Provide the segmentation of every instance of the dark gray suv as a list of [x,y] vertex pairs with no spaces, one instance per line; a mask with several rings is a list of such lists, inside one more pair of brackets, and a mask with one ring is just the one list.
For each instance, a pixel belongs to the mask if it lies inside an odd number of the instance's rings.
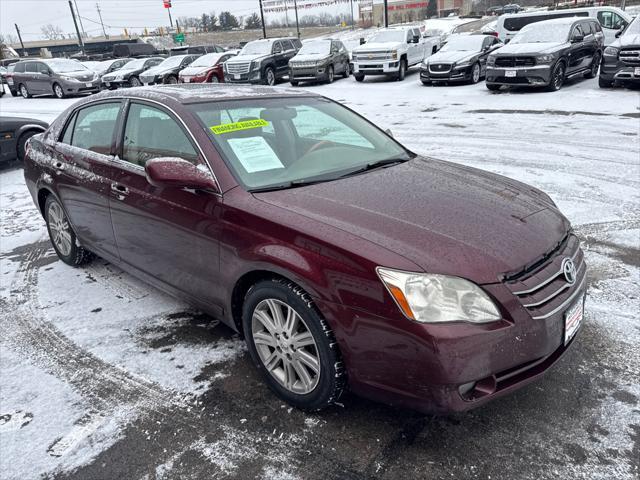
[[23,60],[15,64],[13,76],[14,85],[24,98],[29,98],[33,95],[52,94],[58,98],[85,93],[94,93],[100,91],[100,78],[96,73],[77,61],[67,59],[57,58],[53,59]]
[[296,86],[302,81],[320,81],[332,83],[336,75],[341,75],[346,79],[350,74],[350,62],[349,53],[341,41],[332,39],[322,39],[305,42],[299,51],[289,62],[289,78],[291,85]]
[[590,79],[597,76],[604,46],[604,35],[601,27],[597,20],[588,18],[572,17],[538,22],[526,26],[505,46],[490,55],[487,60],[486,85],[489,90],[497,90],[502,86],[542,86],[551,91],[559,90],[567,78],[582,74]]

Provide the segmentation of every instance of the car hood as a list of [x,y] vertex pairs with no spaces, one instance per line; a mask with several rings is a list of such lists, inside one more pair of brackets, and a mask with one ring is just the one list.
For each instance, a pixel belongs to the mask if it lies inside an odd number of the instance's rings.
[[468,60],[479,54],[478,52],[466,51],[440,51],[435,54],[428,57],[429,63],[436,63],[440,62],[451,63],[460,62]]
[[181,70],[180,73],[181,76],[194,76],[198,75],[203,74],[212,69],[214,67],[212,66],[195,67],[191,66],[193,67],[187,67]]
[[353,48],[353,53],[365,53],[375,51],[385,51],[397,49],[402,47],[404,43],[396,42],[370,42],[372,43],[367,43],[354,49]]
[[636,46],[640,47],[640,34],[626,34],[628,35],[623,35],[617,39],[612,45],[622,47],[629,47]]
[[529,43],[513,44],[515,43],[510,42],[499,49],[495,54],[500,55],[527,54],[533,54],[531,55],[550,53],[560,49],[566,46],[566,42],[561,43],[555,42]]
[[80,80],[92,80],[94,77],[95,72],[91,71],[82,70],[82,71],[67,72],[58,74],[58,75],[70,77]]
[[327,54],[298,54],[293,57],[290,61],[297,62],[319,61],[328,60],[331,56]]
[[244,63],[259,59],[261,59],[270,56],[270,54],[254,54],[252,55],[240,55],[236,56],[231,59],[227,60],[226,63]]
[[498,175],[437,160],[419,157],[403,164],[317,185],[255,194],[258,199],[354,234],[377,244],[408,259],[427,272],[460,276],[482,284],[498,282],[502,274],[517,271],[533,263],[555,248],[569,230],[570,223],[556,208],[547,195],[534,188]]
[[161,68],[157,67],[153,67],[141,73],[141,75],[142,75],[146,77],[152,76],[156,76],[171,72],[175,70],[175,68],[169,68],[163,67]]
[[139,69],[120,69],[122,70],[117,70],[103,76],[103,79],[114,79],[118,76],[122,75],[123,76],[127,76],[132,74],[139,73],[143,70]]

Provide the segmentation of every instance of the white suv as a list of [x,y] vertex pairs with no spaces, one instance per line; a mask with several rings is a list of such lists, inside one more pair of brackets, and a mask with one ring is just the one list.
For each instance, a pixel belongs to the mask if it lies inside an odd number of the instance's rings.
[[406,72],[409,67],[419,64],[432,53],[432,42],[422,37],[419,27],[406,26],[381,29],[366,43],[354,49],[352,53],[353,72],[356,80],[362,82],[366,75],[383,75],[392,76],[396,79],[402,81],[405,77]]

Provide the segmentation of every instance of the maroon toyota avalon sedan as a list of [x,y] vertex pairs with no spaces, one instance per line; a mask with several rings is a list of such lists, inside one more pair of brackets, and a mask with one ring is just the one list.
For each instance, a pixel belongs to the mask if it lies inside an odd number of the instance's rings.
[[567,220],[547,195],[530,186],[486,172],[416,155],[362,117],[332,100],[298,90],[242,86],[180,85],[105,92],[73,105],[43,134],[30,140],[25,162],[25,181],[45,219],[54,249],[66,264],[77,266],[98,255],[159,288],[183,298],[244,334],[252,358],[274,393],[297,407],[315,410],[336,402],[345,387],[367,397],[428,412],[458,411],[472,408],[527,384],[547,370],[571,346],[583,316],[586,268],[579,242]]

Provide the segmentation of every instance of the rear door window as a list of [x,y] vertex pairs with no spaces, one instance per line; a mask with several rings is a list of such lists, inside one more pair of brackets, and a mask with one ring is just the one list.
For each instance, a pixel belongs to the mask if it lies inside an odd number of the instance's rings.
[[116,124],[121,105],[120,102],[111,102],[90,106],[79,110],[73,130],[73,136],[71,140],[71,145],[80,148],[105,155],[110,155],[113,138]]
[[37,73],[38,71],[37,64],[34,62],[28,62],[26,66],[26,72],[29,73]]
[[26,63],[17,63],[14,68],[14,73],[21,73],[25,72],[25,69]]
[[179,158],[195,164],[199,160],[195,149],[184,131],[174,118],[162,110],[144,104],[132,103],[129,109],[125,129],[123,148],[123,159],[135,165],[144,166],[149,159],[165,157]]
[[535,15],[519,16],[506,18],[504,21],[504,28],[509,31],[519,31],[525,26],[534,23],[547,20],[558,18],[579,16],[580,17],[588,17],[588,12],[583,12],[573,13],[569,13],[549,14]]

